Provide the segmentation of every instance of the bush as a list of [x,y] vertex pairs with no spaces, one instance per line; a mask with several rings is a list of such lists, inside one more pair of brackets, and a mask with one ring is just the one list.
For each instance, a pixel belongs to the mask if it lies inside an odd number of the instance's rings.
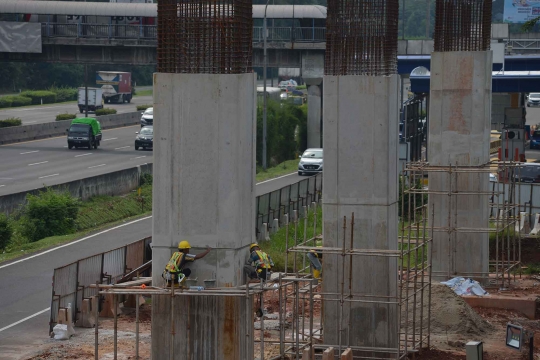
[[118,113],[117,112],[117,110],[110,108],[102,108],[104,109],[99,109],[95,111],[95,115],[98,116],[114,114]]
[[64,87],[58,88],[53,86],[48,90],[56,94],[56,101],[58,102],[62,102],[74,100],[77,100],[78,93],[78,89],[76,88],[70,88]]
[[140,178],[140,184],[141,186],[146,185],[152,185],[153,181],[153,179],[152,174],[147,173],[143,173]]
[[136,110],[139,111],[144,111],[149,108],[154,106],[150,104],[145,104],[147,105],[140,105],[136,106]]
[[7,108],[12,106],[12,100],[8,97],[0,97],[0,108]]
[[76,114],[71,114],[65,113],[63,114],[58,114],[56,117],[56,121],[69,120],[74,119],[76,118]]
[[34,242],[49,236],[70,234],[76,230],[76,223],[78,212],[78,200],[74,198],[67,192],[56,192],[48,188],[44,191],[40,191],[37,195],[27,194],[27,203],[23,215],[20,220],[23,224],[22,229],[23,234],[30,242]]
[[13,107],[17,107],[31,105],[32,103],[32,99],[27,97],[21,96],[8,96],[4,98],[9,98],[7,99],[11,100],[11,106]]
[[22,122],[20,118],[7,118],[9,119],[0,120],[0,128],[6,127],[19,126],[23,123]]
[[42,100],[44,105],[45,104],[56,103],[56,95],[54,92],[45,90],[40,90],[38,91],[25,91],[20,94],[22,96],[30,98],[32,100],[32,104],[36,105],[41,104]]
[[11,226],[6,215],[1,213],[0,214],[0,250],[2,250],[6,248],[9,244],[11,240],[13,233]]

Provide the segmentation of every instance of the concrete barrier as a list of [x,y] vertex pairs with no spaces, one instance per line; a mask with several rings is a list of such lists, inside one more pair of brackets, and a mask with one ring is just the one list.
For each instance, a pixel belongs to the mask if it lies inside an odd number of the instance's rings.
[[[67,191],[73,196],[85,200],[91,197],[101,195],[122,195],[137,188],[140,184],[140,179],[143,174],[152,174],[152,163],[131,168],[86,178],[56,185],[50,186],[50,189]],[[27,194],[36,194],[45,188],[41,188],[23,192],[5,195],[0,197],[0,212],[8,214],[26,204],[26,198]]]
[[[66,129],[71,125],[71,120],[66,120],[62,121],[54,121],[46,123],[3,128],[0,128],[0,145],[25,141],[34,140],[66,135]],[[140,112],[121,113],[120,114],[100,116],[96,118],[100,122],[102,129],[107,129],[127,126],[140,124]]]

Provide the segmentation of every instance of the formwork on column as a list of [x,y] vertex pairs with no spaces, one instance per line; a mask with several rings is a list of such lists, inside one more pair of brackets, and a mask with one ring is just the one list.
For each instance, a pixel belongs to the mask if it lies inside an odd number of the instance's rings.
[[[448,218],[446,226],[431,226],[431,232],[436,233],[444,233],[448,235],[448,271],[443,273],[434,271],[432,275],[441,275],[449,279],[455,277],[483,278],[487,276],[489,280],[485,285],[503,287],[509,285],[521,262],[521,239],[517,229],[520,207],[516,200],[519,196],[519,186],[516,192],[516,180],[519,176],[521,167],[519,163],[511,162],[492,161],[479,166],[433,166],[426,162],[408,163],[403,171],[404,176],[402,186],[403,192],[408,194],[408,203],[409,209],[417,209],[412,216],[443,217]],[[489,251],[489,269],[488,274],[472,272],[468,273],[456,271],[457,238],[464,233],[490,234]],[[472,227],[463,227],[458,225],[458,216],[457,201],[462,198],[470,196],[482,196],[482,203],[490,210],[489,222]],[[487,177],[491,174],[496,174],[497,181],[491,181],[489,191],[459,191],[457,187],[462,178],[471,174],[482,174]],[[421,215],[417,215],[421,207],[425,208],[426,198],[428,194],[448,196],[448,212],[444,214],[434,214],[429,211],[422,210]],[[447,178],[447,188],[434,191],[423,185],[423,181],[434,173],[444,173]],[[414,205],[420,201],[420,207]],[[416,233],[422,230],[416,229]]]

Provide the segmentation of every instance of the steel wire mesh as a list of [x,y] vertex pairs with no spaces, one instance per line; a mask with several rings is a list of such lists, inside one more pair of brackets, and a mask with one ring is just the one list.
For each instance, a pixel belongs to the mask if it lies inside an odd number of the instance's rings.
[[489,50],[490,46],[491,30],[492,4],[492,0],[437,0],[436,4],[434,42],[434,50],[439,52],[462,51],[484,51]]
[[328,0],[327,19],[325,69],[325,75],[388,75],[397,73],[397,50],[399,5],[398,0]]
[[198,73],[221,74],[235,74],[252,72],[252,34],[253,30],[252,9],[252,3],[245,0],[200,0],[196,2],[185,0],[161,0],[158,4],[158,72],[169,73]]

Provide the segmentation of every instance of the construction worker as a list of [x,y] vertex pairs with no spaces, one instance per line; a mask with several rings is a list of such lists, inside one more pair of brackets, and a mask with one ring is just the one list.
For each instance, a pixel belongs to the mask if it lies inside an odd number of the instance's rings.
[[178,245],[178,251],[174,252],[166,266],[162,276],[167,282],[167,286],[170,286],[171,281],[170,280],[174,278],[174,283],[178,284],[182,281],[184,277],[188,278],[191,274],[191,270],[188,268],[184,268],[187,262],[192,262],[196,260],[200,259],[204,257],[210,252],[211,248],[207,246],[207,250],[205,252],[195,255],[189,253],[191,246],[187,240],[181,240]]
[[268,279],[269,273],[272,268],[274,264],[270,256],[266,253],[260,250],[258,244],[254,243],[250,245],[250,255],[244,267],[244,271],[247,277],[251,279],[263,279],[264,282]]
[[[313,277],[317,279],[321,279],[322,263],[321,265],[322,257],[322,251],[316,251],[315,249],[311,249],[307,254],[307,256],[313,268]],[[322,246],[317,246],[320,247]]]

